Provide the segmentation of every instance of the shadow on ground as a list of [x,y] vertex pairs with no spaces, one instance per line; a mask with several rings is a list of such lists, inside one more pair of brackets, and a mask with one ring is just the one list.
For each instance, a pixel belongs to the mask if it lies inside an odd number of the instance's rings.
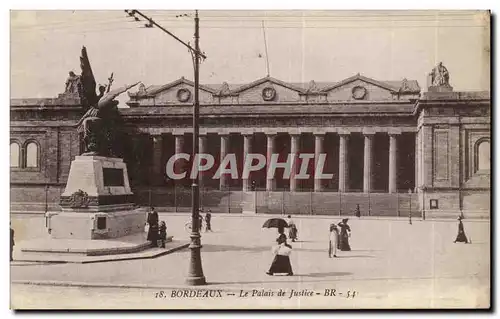
[[201,253],[210,252],[219,252],[236,251],[257,252],[270,251],[270,247],[268,246],[243,247],[243,246],[222,245],[218,245],[204,244],[201,250],[203,252]]
[[[283,282],[290,283],[318,282],[326,282],[335,281],[338,279],[334,277],[350,276],[354,273],[346,272],[327,272],[323,273],[296,274],[292,276],[278,275],[271,276],[268,278],[275,278],[275,280],[267,280],[245,281],[217,282],[210,282],[206,284],[211,285],[237,285],[254,284],[275,283],[279,283],[281,278],[283,278]],[[307,278],[311,278],[313,280],[308,280]],[[296,278],[298,280],[292,280]]]

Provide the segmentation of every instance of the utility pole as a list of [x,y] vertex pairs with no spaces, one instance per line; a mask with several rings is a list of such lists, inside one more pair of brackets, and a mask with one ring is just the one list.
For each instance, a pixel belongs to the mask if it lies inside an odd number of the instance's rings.
[[[186,280],[187,284],[192,285],[203,285],[207,283],[203,273],[201,259],[201,238],[199,226],[199,200],[200,196],[199,181],[199,175],[192,179],[192,225],[191,242],[189,247],[191,251],[189,270],[188,276]],[[195,87],[194,91],[193,120],[193,156],[199,153],[199,64],[200,60],[199,49],[199,21],[198,12],[196,9],[195,18],[195,50],[193,54],[194,58],[194,83]]]
[[[146,28],[151,28],[155,26],[175,39],[188,48],[193,57],[194,73],[194,93],[193,116],[192,124],[193,126],[193,147],[192,152],[193,158],[199,153],[199,66],[201,58],[205,59],[207,57],[199,50],[199,19],[197,9],[195,12],[195,32],[194,36],[195,40],[195,49],[158,24],[151,18],[136,10],[124,10],[130,17],[134,17],[136,21],[140,21],[136,14],[148,21],[145,25]],[[206,285],[206,280],[203,273],[201,257],[201,238],[199,226],[199,200],[200,196],[199,181],[199,176],[192,180],[192,205],[191,218],[192,230],[190,235],[191,241],[189,246],[190,250],[190,256],[189,271],[185,282],[189,285]]]

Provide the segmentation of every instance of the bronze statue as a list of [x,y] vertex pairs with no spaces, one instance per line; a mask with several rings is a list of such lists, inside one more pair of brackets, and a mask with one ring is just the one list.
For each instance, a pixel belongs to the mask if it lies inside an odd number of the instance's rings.
[[121,142],[120,137],[120,133],[122,124],[120,115],[117,107],[119,103],[115,98],[138,84],[139,82],[132,85],[127,85],[111,91],[110,89],[113,81],[113,73],[108,80],[108,86],[99,85],[99,94],[96,94],[96,84],[85,47],[83,47],[80,62],[82,72],[80,77],[81,85],[79,92],[82,105],[88,110],[79,121],[78,126],[78,131],[83,133],[83,141],[85,148],[83,155],[107,156],[111,157],[120,155],[119,146]]
[[446,67],[443,66],[442,62],[439,62],[437,66],[430,72],[432,86],[449,86],[449,73]]

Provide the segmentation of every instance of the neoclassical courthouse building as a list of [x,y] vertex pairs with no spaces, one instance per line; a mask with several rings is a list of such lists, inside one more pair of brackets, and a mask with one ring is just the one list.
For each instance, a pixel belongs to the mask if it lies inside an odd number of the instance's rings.
[[[271,77],[266,77],[247,84],[200,85],[200,152],[212,154],[216,160],[215,168],[203,174],[201,184],[201,205],[215,212],[238,213],[247,212],[266,213],[352,215],[357,203],[363,215],[389,215],[433,217],[446,215],[455,217],[462,211],[466,216],[490,217],[490,125],[491,103],[489,92],[455,92],[449,85],[420,87],[414,80],[385,81],[369,78],[358,74],[338,82],[287,83]],[[190,211],[190,180],[171,180],[165,174],[166,161],[175,153],[192,153],[192,109],[195,83],[183,78],[167,84],[148,87],[141,85],[136,92],[129,92],[128,108],[120,109],[128,133],[124,146],[124,155],[137,204],[157,206],[160,210]],[[64,93],[55,98],[37,99],[12,99],[10,108],[11,210],[55,210],[69,173],[71,161],[82,152],[81,139],[75,125],[85,112],[77,95]],[[330,180],[314,180],[314,173],[308,180],[284,179],[280,169],[274,178],[267,177],[265,168],[252,174],[248,180],[241,180],[242,160],[247,153],[280,154],[280,161],[284,161],[289,153],[326,153],[324,172],[334,174]],[[213,179],[219,160],[229,153],[235,153],[238,160],[239,179],[230,179],[227,174],[219,179]],[[185,162],[182,168],[189,173],[191,164]]]

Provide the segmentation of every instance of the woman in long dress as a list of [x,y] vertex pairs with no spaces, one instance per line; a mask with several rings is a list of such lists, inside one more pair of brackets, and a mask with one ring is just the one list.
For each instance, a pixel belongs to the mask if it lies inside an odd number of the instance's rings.
[[153,207],[151,207],[151,211],[148,215],[147,223],[149,224],[149,228],[147,238],[147,240],[152,242],[152,247],[157,247],[158,243],[157,243],[159,235],[158,221],[159,221],[158,213],[156,211]]
[[269,270],[266,274],[273,276],[276,273],[284,273],[288,275],[288,276],[292,276],[293,274],[289,256],[292,247],[286,243],[286,235],[284,234],[282,229],[280,229],[280,236],[276,239],[278,246],[274,250],[275,256],[273,261]]
[[331,224],[330,226],[329,241],[329,258],[336,257],[338,257],[336,255],[338,243],[338,239],[339,235],[337,226],[335,224]]
[[349,238],[351,230],[349,225],[347,224],[348,220],[347,218],[342,220],[342,222],[338,223],[338,225],[341,229],[339,239],[339,243],[338,248],[342,251],[350,251],[351,249],[349,243]]
[[459,242],[469,243],[469,242],[465,233],[464,226],[462,221],[463,217],[461,216],[458,217],[459,222],[458,229],[458,233],[454,243]]

